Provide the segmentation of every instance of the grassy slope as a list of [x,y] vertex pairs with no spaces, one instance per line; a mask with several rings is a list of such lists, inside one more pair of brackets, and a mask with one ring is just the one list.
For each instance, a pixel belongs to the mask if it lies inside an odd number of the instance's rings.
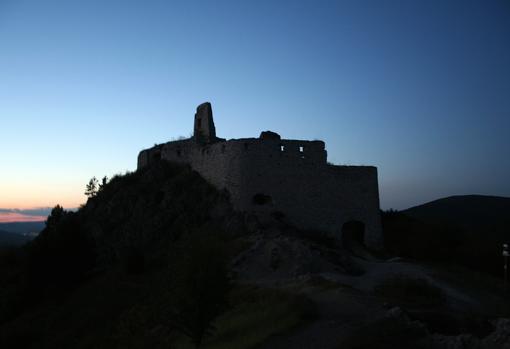
[[[180,287],[178,273],[186,267],[185,261],[193,245],[189,243],[193,238],[208,239],[214,244],[221,246],[231,257],[247,246],[240,233],[243,224],[235,224],[237,217],[229,210],[225,198],[189,168],[163,163],[145,171],[115,177],[100,193],[71,217],[64,229],[43,231],[33,244],[23,249],[0,256],[0,347],[36,348],[163,348],[187,346],[190,342],[176,329],[172,315],[177,302],[176,292]],[[274,333],[291,328],[306,318],[307,300],[281,291],[248,288],[235,284],[228,299],[229,307],[217,321],[215,335],[206,340],[205,347],[216,348],[250,348]],[[69,258],[80,245],[65,236],[79,233],[94,237],[96,262],[93,269],[77,275],[69,275],[77,272]],[[36,258],[37,279],[31,282],[30,261]],[[49,267],[43,267],[50,256],[54,262]],[[63,254],[62,249],[71,249]]]
[[[136,276],[130,276],[118,270],[114,270],[85,283],[61,300],[47,302],[31,309],[13,321],[5,325],[3,329],[9,336],[8,341],[1,344],[23,348],[166,348],[174,346],[180,348],[189,348],[193,347],[187,338],[173,328],[170,313],[173,302],[168,276],[160,271],[155,271]],[[230,307],[215,323],[216,333],[205,340],[204,348],[252,348],[261,343],[270,336],[290,329],[307,320],[310,313],[310,304],[306,298],[278,290],[251,288],[244,286],[235,286],[230,297]]]

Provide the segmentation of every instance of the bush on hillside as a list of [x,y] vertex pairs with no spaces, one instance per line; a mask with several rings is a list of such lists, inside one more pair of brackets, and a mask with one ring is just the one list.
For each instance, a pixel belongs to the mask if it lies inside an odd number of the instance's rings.
[[201,345],[205,337],[213,334],[215,329],[213,322],[227,307],[227,298],[231,286],[228,274],[227,254],[222,243],[216,238],[197,235],[191,238],[186,247],[187,254],[180,263],[180,269],[176,281],[177,288],[175,296],[177,301],[172,317],[175,325],[182,333],[189,337],[197,349]]
[[[70,212],[66,212],[59,218],[58,222],[48,225],[32,243],[29,247],[28,251],[28,278],[32,287],[42,287],[50,284],[55,286],[64,287],[73,285],[84,279],[87,273],[91,271],[95,264],[95,248],[94,243],[90,236],[84,231],[83,226],[77,214]],[[50,221],[51,216],[47,219]]]

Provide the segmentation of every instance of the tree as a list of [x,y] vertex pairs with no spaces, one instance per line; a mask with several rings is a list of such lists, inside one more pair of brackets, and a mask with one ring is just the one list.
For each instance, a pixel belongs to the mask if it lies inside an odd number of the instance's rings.
[[67,213],[63,208],[63,207],[58,204],[52,209],[52,210],[45,223],[46,223],[46,227],[49,229],[54,229],[54,228],[62,219]]
[[97,195],[98,189],[98,181],[95,176],[91,178],[89,182],[86,186],[85,195],[89,198],[91,198]]
[[84,225],[77,213],[65,211],[58,205],[48,218],[47,226],[30,245],[28,252],[28,280],[31,289],[38,290],[49,285],[54,285],[60,290],[64,290],[73,285],[84,280],[95,265],[96,256],[95,251],[95,242],[90,234],[84,229]]
[[106,176],[105,175],[102,179],[102,180],[98,187],[98,192],[102,191],[105,187],[108,181],[108,177]]
[[227,298],[231,285],[228,276],[227,257],[223,247],[218,242],[207,239],[195,239],[190,244],[187,257],[182,266],[180,279],[176,297],[177,301],[177,306],[174,316],[174,325],[184,334],[190,338],[196,348],[200,347],[205,337],[213,334],[215,329],[213,325],[214,320],[227,308]]

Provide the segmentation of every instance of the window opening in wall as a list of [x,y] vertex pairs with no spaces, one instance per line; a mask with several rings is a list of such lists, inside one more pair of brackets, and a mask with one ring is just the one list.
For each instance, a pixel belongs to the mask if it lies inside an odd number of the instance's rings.
[[280,145],[280,150],[281,152],[285,151],[285,146],[284,145]]
[[181,150],[179,149],[177,149],[176,153],[178,157],[181,157]]
[[201,126],[201,119],[198,119],[197,122],[197,128],[199,128],[200,130]]
[[300,158],[303,159],[305,158],[304,153],[304,148],[303,146],[299,146],[299,148]]

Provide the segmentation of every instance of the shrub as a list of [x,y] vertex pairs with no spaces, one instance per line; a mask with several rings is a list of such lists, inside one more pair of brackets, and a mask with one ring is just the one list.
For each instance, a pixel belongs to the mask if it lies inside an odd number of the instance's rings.
[[177,304],[173,317],[176,327],[184,334],[190,338],[194,345],[198,348],[205,337],[213,334],[214,330],[213,321],[227,308],[227,298],[230,288],[230,282],[228,276],[227,255],[221,243],[211,237],[199,236],[192,236],[186,249],[187,257],[181,263],[176,292]]

